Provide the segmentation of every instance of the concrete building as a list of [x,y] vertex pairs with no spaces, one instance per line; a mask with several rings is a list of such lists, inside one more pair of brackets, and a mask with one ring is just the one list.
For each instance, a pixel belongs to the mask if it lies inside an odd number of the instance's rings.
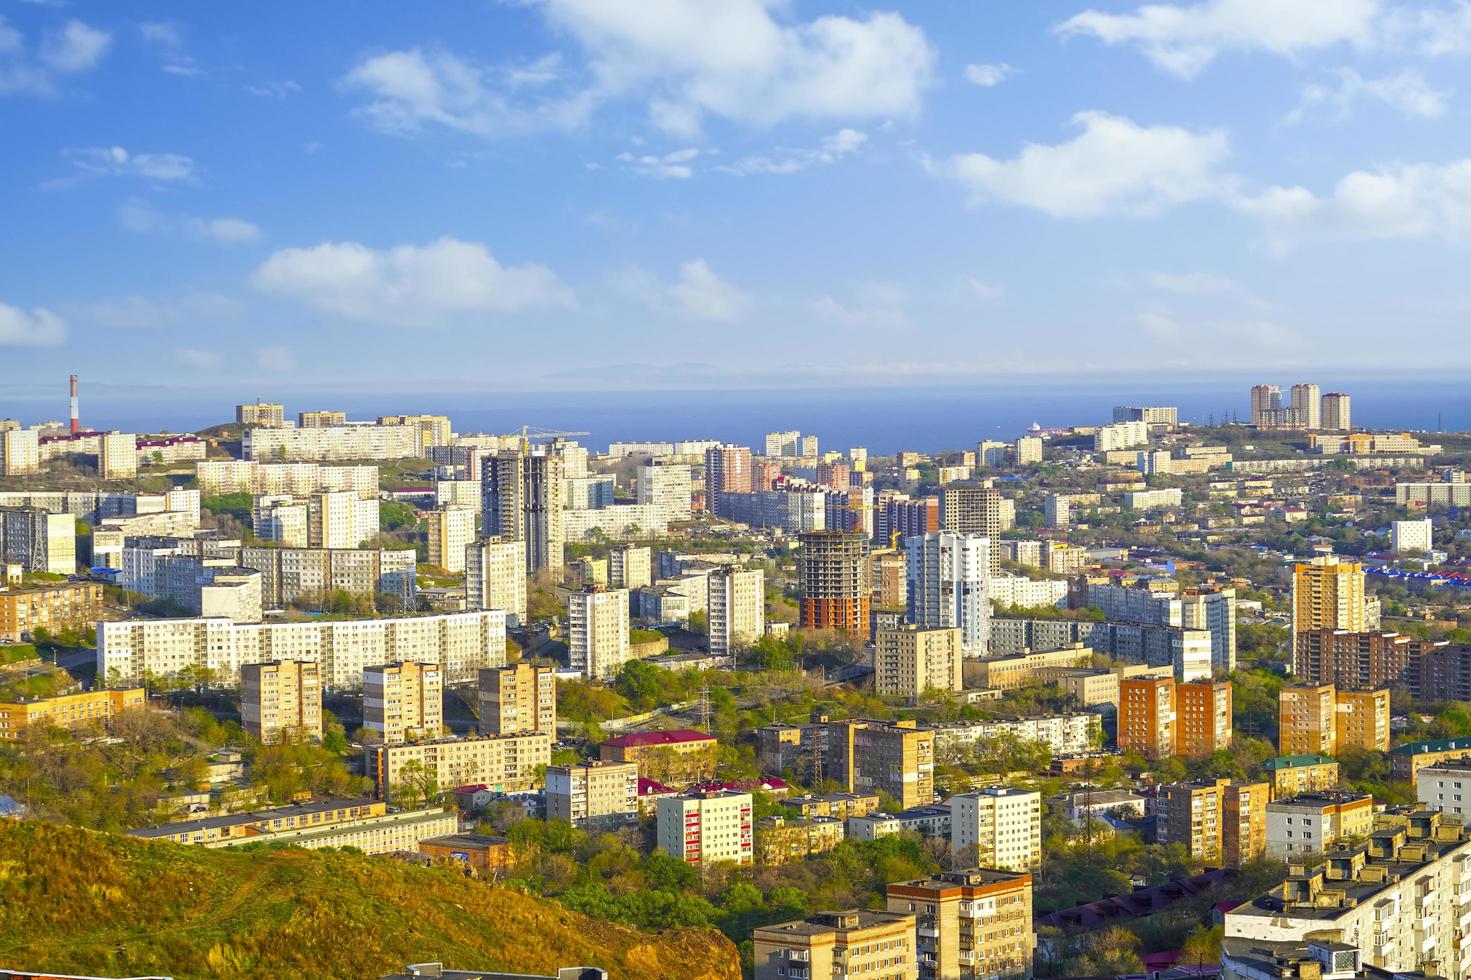
[[1291,408],[1296,412],[1304,427],[1310,430],[1319,430],[1322,426],[1322,413],[1321,390],[1318,384],[1302,383],[1291,386],[1290,395]]
[[1266,427],[1270,418],[1282,408],[1281,390],[1279,386],[1260,384],[1252,387],[1250,401],[1250,414],[1251,424],[1256,427]]
[[1262,764],[1261,769],[1263,774],[1269,781],[1272,798],[1283,798],[1305,793],[1321,792],[1336,789],[1339,785],[1339,763],[1323,755],[1303,754],[1277,757]]
[[764,571],[760,568],[740,568],[733,566],[723,566],[713,570],[707,577],[707,616],[710,654],[717,657],[730,657],[738,650],[745,649],[765,632],[765,588]]
[[656,808],[656,847],[666,854],[697,866],[726,861],[741,865],[751,865],[754,859],[753,802],[751,794],[729,790],[690,793],[658,800]]
[[39,432],[33,429],[0,429],[0,476],[16,476],[36,473],[40,470]]
[[475,539],[476,512],[470,508],[451,506],[439,506],[427,512],[425,516],[427,532],[427,557],[429,565],[453,574],[466,572],[467,549]]
[[77,566],[75,531],[75,518],[65,513],[53,513],[34,507],[0,508],[0,561],[18,563],[27,571],[71,575],[76,574]]
[[1199,681],[1176,685],[1176,741],[1174,754],[1190,758],[1205,758],[1217,751],[1229,748],[1233,738],[1232,719],[1232,687],[1228,681],[1214,682]]
[[20,740],[33,727],[53,727],[76,731],[96,727],[104,731],[121,712],[144,708],[147,698],[145,690],[140,687],[123,689],[98,689],[88,692],[16,702],[0,702],[0,741]]
[[308,502],[284,495],[256,496],[252,508],[252,533],[262,541],[290,548],[309,548]]
[[485,461],[483,477],[485,511],[482,526],[486,535],[521,542],[525,550],[525,566],[529,574],[562,567],[565,531],[563,458],[543,450],[532,452],[502,452]]
[[322,736],[322,687],[319,665],[313,662],[285,660],[242,666],[241,671],[241,722],[246,731],[264,743],[276,742],[284,737],[320,740]]
[[393,745],[370,745],[366,751],[366,773],[374,779],[378,798],[390,803],[399,795],[405,780],[405,767],[411,765],[434,780],[434,785],[443,788],[483,783],[491,793],[527,792],[540,787],[539,775],[550,764],[551,737],[540,733],[453,739],[449,738]]
[[915,728],[913,722],[890,723],[855,719],[829,722],[826,746],[826,775],[845,792],[887,792],[897,800],[903,809],[932,803],[934,799],[934,732]]
[[275,463],[244,460],[201,460],[194,465],[200,493],[210,496],[234,493],[248,493],[255,496],[276,495],[304,497],[316,492],[352,490],[361,496],[377,498],[379,480],[378,467],[374,465],[324,465],[316,463]]
[[910,624],[895,628],[879,629],[875,635],[875,692],[881,696],[900,697],[917,700],[930,691],[956,692],[962,690],[962,630],[954,627],[923,627]]
[[136,434],[113,431],[100,434],[98,441],[97,465],[99,480],[134,479],[138,473],[139,455],[137,449],[137,438]]
[[256,426],[279,427],[284,425],[284,406],[280,404],[268,403],[257,402],[236,405],[235,410],[236,423],[243,426]]
[[1120,679],[1120,702],[1118,718],[1118,743],[1120,748],[1138,751],[1150,759],[1176,755],[1199,758],[1229,747],[1232,741],[1231,688],[1228,682],[1201,681],[1179,684],[1172,678],[1130,677]]
[[1141,420],[1118,422],[1101,426],[1095,431],[1093,439],[1093,448],[1095,452],[1109,452],[1130,449],[1134,447],[1149,444],[1149,424]]
[[1336,392],[1329,392],[1323,396],[1321,405],[1322,411],[1322,428],[1326,430],[1346,432],[1352,430],[1351,407],[1351,399],[1348,394]]
[[392,745],[414,740],[438,738],[444,730],[443,716],[444,674],[438,664],[407,661],[365,668],[363,679],[363,708],[364,726],[377,733],[382,743]]
[[[1002,531],[1011,526],[1006,517],[1006,505],[1010,504],[990,482],[963,481],[949,484],[942,488],[940,496],[940,530],[966,535],[976,535],[992,541],[998,541]],[[989,572],[993,575],[1000,574],[1000,551],[993,548],[989,554]]]
[[1064,529],[1072,525],[1072,500],[1069,495],[1049,494],[1044,499],[1044,518],[1047,527],[1055,529]]
[[802,977],[843,980],[919,980],[915,914],[854,910],[818,913],[802,920],[754,929],[755,980],[788,980]]
[[1392,778],[1397,781],[1416,781],[1419,770],[1428,766],[1471,759],[1471,738],[1452,738],[1409,743],[1394,747],[1390,752]]
[[63,630],[85,630],[100,617],[103,604],[102,586],[94,582],[67,582],[15,588],[0,585],[0,642],[19,642],[30,639],[38,629],[54,633]]
[[342,549],[358,549],[377,536],[380,529],[379,501],[364,498],[354,491],[320,491],[308,497],[308,546],[313,548]]
[[962,648],[967,657],[982,657],[989,651],[990,595],[992,539],[977,535],[940,531],[907,539],[906,573],[908,578],[906,618],[911,623],[930,628],[960,628]]
[[1391,550],[1401,554],[1413,552],[1428,553],[1433,549],[1433,522],[1428,518],[1416,520],[1396,520],[1391,523]]
[[261,578],[261,601],[264,608],[281,608],[299,601],[310,604],[324,599],[330,592],[341,591],[353,596],[372,598],[388,611],[405,611],[417,608],[416,554],[414,550],[244,547],[239,550],[238,565],[259,571]]
[[689,784],[713,778],[716,764],[716,739],[708,733],[689,729],[668,730],[632,733],[611,737],[599,745],[599,757],[605,761],[632,762],[638,764],[641,775],[660,782]]
[[1253,783],[1231,783],[1224,787],[1223,812],[1223,860],[1228,867],[1240,867],[1263,856],[1266,849],[1266,808],[1272,796],[1268,783]]
[[439,663],[448,683],[473,682],[480,668],[505,664],[505,616],[500,610],[364,620],[299,621],[246,624],[207,618],[136,620],[98,623],[97,639],[97,675],[117,683],[137,683],[147,674],[175,676],[187,668],[207,668],[221,685],[238,684],[241,666],[284,659],[308,660],[319,664],[324,685],[338,690],[360,688],[365,668],[389,662]]
[[792,818],[774,815],[760,819],[756,825],[754,843],[754,859],[757,864],[772,867],[830,852],[846,839],[845,820],[833,817]]
[[242,458],[262,462],[319,461],[332,460],[407,459],[421,457],[423,448],[422,435],[416,426],[345,425],[326,427],[284,428],[246,428],[241,435]]
[[1463,763],[1442,763],[1420,768],[1415,776],[1417,801],[1422,809],[1441,812],[1465,824],[1471,813],[1471,767]]
[[1224,788],[1229,780],[1199,780],[1190,782],[1171,784],[1160,787],[1156,802],[1157,825],[1156,834],[1159,843],[1182,846],[1193,863],[1220,864],[1224,861],[1223,834],[1225,824],[1224,807]]
[[527,595],[526,550],[520,542],[498,538],[486,538],[466,544],[465,549],[466,607],[473,610],[498,609],[505,611],[509,625],[525,626],[527,614]]
[[583,761],[572,765],[548,766],[546,773],[547,820],[565,820],[577,827],[597,834],[638,823],[638,768],[637,764],[605,761]]
[[928,878],[888,884],[886,891],[889,912],[916,915],[919,977],[934,980],[985,980],[989,978],[1032,976],[1036,939],[1032,924],[1032,877],[1029,873],[973,868],[964,871],[940,872]]
[[608,589],[600,587],[591,587],[568,594],[569,644],[569,665],[589,679],[607,681],[614,679],[630,657],[629,632],[629,592],[625,589]]
[[754,489],[752,475],[752,454],[748,447],[725,444],[711,447],[705,451],[705,484],[706,508],[717,517],[728,517],[729,513],[726,495],[751,493]]
[[1033,871],[1041,865],[1041,798],[1038,792],[1009,787],[990,787],[980,791],[952,796],[948,802],[951,812],[951,844],[958,861],[967,866],[979,866],[1014,871]]
[[482,734],[501,735],[534,732],[556,736],[556,684],[554,668],[522,662],[515,665],[482,669],[478,675],[479,727]]
[[368,854],[388,854],[416,850],[421,841],[454,833],[457,829],[458,816],[439,807],[407,811],[389,811],[384,803],[351,799],[330,799],[242,813],[230,814],[150,827],[128,832],[131,837],[200,845],[209,848],[225,848],[250,844],[279,844],[310,849],[351,847]]
[[323,428],[344,426],[348,424],[348,416],[345,411],[331,410],[313,410],[298,412],[298,427],[303,428]]
[[1277,860],[1298,860],[1320,855],[1338,843],[1367,837],[1373,828],[1373,798],[1367,794],[1342,791],[1307,793],[1275,800],[1267,805],[1267,857]]
[[609,584],[614,587],[632,590],[653,584],[652,551],[648,546],[626,544],[610,549],[608,558],[609,570]]
[[1387,688],[1374,691],[1339,690],[1331,685],[1285,685],[1279,696],[1279,749],[1284,756],[1305,754],[1335,756],[1341,748],[1354,748],[1372,751],[1389,751],[1390,694]]
[[1292,627],[1294,635],[1306,632],[1325,629],[1361,633],[1369,629],[1366,617],[1363,567],[1359,562],[1344,561],[1328,556],[1294,566]]
[[868,630],[872,586],[867,557],[868,542],[860,532],[816,531],[800,535],[799,570],[800,575],[799,624],[806,628],[829,629],[854,632]]
[[688,521],[691,515],[692,486],[691,469],[687,464],[661,460],[642,463],[636,471],[637,503],[654,506],[660,510],[666,523]]

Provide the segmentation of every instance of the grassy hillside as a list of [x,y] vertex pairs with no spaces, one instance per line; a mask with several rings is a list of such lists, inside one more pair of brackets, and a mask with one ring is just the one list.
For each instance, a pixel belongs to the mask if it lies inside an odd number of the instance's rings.
[[214,851],[26,821],[0,822],[0,967],[96,974],[168,974],[178,977],[266,977],[373,978],[412,962],[440,960],[457,968],[546,973],[564,965],[595,965],[608,969],[612,977],[678,980],[740,980],[736,946],[714,931],[692,930],[656,935],[590,919],[554,904],[464,878],[455,871],[345,853],[290,850]]

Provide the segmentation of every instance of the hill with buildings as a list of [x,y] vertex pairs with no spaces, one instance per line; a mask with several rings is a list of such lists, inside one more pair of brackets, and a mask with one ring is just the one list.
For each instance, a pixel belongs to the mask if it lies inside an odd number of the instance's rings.
[[350,853],[297,850],[216,850],[146,841],[29,821],[0,821],[0,966],[89,974],[163,974],[178,977],[376,977],[402,968],[406,963],[438,960],[459,967],[549,974],[560,966],[596,964],[615,976],[676,980],[740,980],[737,947],[714,931],[694,930],[655,934],[596,920],[513,891],[466,878],[453,869],[423,867]]

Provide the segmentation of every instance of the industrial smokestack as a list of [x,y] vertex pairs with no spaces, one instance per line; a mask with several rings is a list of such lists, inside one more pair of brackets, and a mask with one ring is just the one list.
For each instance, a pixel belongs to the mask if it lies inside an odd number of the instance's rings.
[[70,432],[75,435],[80,432],[78,392],[78,382],[76,374],[71,374],[70,379]]

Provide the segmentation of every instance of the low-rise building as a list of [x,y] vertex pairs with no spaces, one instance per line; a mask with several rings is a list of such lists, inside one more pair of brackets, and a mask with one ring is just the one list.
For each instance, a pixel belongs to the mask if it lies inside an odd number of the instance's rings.
[[[551,738],[544,733],[455,739],[450,738],[394,745],[369,746],[366,751],[366,771],[375,783],[377,798],[391,803],[399,795],[421,795],[424,788],[442,789],[481,782],[493,793],[527,792],[538,787],[538,775],[550,762]],[[408,775],[414,776],[416,785],[405,784]]]
[[1471,815],[1471,764],[1442,763],[1420,768],[1416,775],[1416,794],[1420,808],[1441,812],[1466,822],[1466,818]]
[[309,849],[355,847],[371,855],[416,850],[421,841],[457,832],[458,817],[440,808],[391,812],[383,802],[346,799],[328,800],[161,825],[128,832],[133,837],[197,844],[214,849],[256,843],[280,843]]
[[804,977],[842,980],[919,980],[915,914],[855,910],[819,913],[802,920],[757,928],[753,933],[755,980],[787,980]]
[[1389,751],[1392,777],[1395,781],[1415,782],[1419,770],[1427,766],[1471,759],[1471,738],[1462,737],[1407,743],[1396,747]]
[[832,794],[786,797],[779,801],[781,806],[797,819],[808,819],[818,817],[828,817],[844,820],[858,816],[865,816],[879,812],[880,799],[876,794],[864,793],[837,793]]
[[457,833],[444,836],[430,838],[419,841],[418,852],[436,861],[455,862],[469,868],[479,877],[494,878],[510,869],[514,862],[512,847],[506,838],[475,833]]
[[845,820],[833,817],[789,818],[782,816],[769,816],[757,822],[755,831],[754,852],[756,863],[766,866],[774,866],[828,852],[832,850],[845,839]]
[[635,823],[638,817],[638,765],[631,762],[584,761],[576,764],[549,766],[546,771],[546,814],[548,820],[565,820],[580,828],[595,832],[613,829]]
[[1269,782],[1273,799],[1292,796],[1302,793],[1329,791],[1339,787],[1339,764],[1333,759],[1318,754],[1300,754],[1278,757],[1267,761],[1261,765],[1262,772]]
[[0,741],[21,739],[29,729],[45,726],[78,731],[92,726],[104,731],[118,714],[126,710],[142,708],[146,702],[146,692],[142,687],[114,690],[102,690],[15,702],[0,702]]
[[37,630],[52,632],[71,629],[85,629],[99,618],[102,610],[102,585],[94,582],[68,582],[13,589],[0,587],[0,641],[22,641],[34,635]]
[[640,776],[666,783],[688,783],[713,778],[715,767],[716,739],[708,733],[687,729],[634,733],[612,737],[599,745],[599,757],[606,761],[638,763]]
[[1373,798],[1367,794],[1343,791],[1307,793],[1275,800],[1267,805],[1266,856],[1280,860],[1311,859],[1338,843],[1368,836],[1373,827]]

